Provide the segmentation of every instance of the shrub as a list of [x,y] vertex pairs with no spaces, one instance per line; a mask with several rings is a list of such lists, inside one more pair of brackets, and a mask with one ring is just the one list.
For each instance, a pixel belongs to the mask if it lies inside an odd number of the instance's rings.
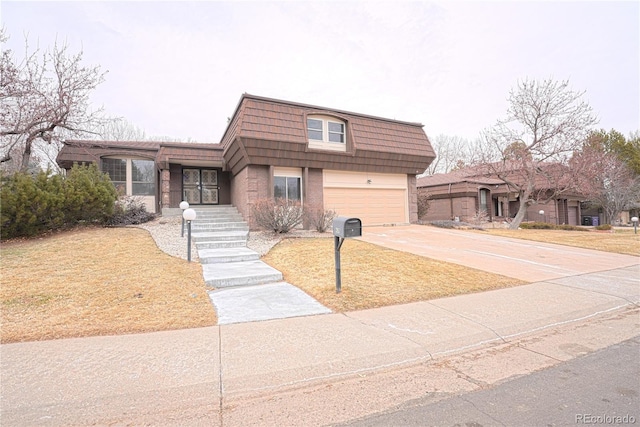
[[65,208],[62,177],[58,175],[49,176],[47,172],[42,171],[35,176],[25,173],[19,172],[10,177],[2,177],[0,195],[1,205],[0,234],[3,239],[15,237],[32,236],[64,226],[64,216]]
[[474,215],[471,220],[474,225],[479,226],[483,224],[488,222],[489,218],[487,211],[484,209],[478,209]]
[[317,205],[312,205],[310,206],[305,206],[304,211],[304,216],[310,225],[317,231],[322,233],[326,231],[327,229],[332,227],[332,221],[336,216],[336,212],[332,210],[326,210],[322,207]]
[[421,220],[425,217],[428,212],[430,205],[430,195],[423,192],[419,192],[417,199],[418,219]]
[[66,178],[60,175],[49,175],[48,171],[32,175],[18,172],[9,177],[1,176],[0,199],[1,203],[0,226],[0,237],[4,239],[18,237],[27,237],[75,225],[80,222],[89,223],[104,223],[112,216],[116,197],[116,191],[108,176],[100,172],[95,164],[88,166],[74,166]]
[[155,214],[148,212],[141,198],[133,196],[121,196],[115,204],[113,215],[107,220],[107,225],[112,226],[116,226],[140,224],[153,220],[156,216]]
[[541,229],[554,230],[577,231],[587,231],[589,230],[582,227],[566,224],[558,225],[548,223],[540,222],[524,222],[520,224],[520,228],[525,229]]
[[83,221],[88,222],[106,223],[113,214],[117,195],[116,190],[106,173],[101,172],[95,163],[87,166],[80,166],[75,163],[69,172],[65,181],[65,195],[67,222],[72,224]]
[[597,230],[605,231],[606,230],[612,230],[612,228],[613,228],[611,224],[602,224],[595,227],[593,227]]
[[303,220],[303,210],[299,202],[287,202],[285,199],[280,198],[276,199],[262,199],[255,202],[252,206],[252,210],[255,221],[261,227],[279,233],[286,233],[295,227],[301,224]]
[[436,220],[428,223],[431,225],[439,228],[454,229],[467,229],[484,230],[483,228],[469,223],[459,221],[447,220]]
[[553,224],[542,222],[523,222],[520,224],[520,228],[525,229],[555,229],[555,225]]

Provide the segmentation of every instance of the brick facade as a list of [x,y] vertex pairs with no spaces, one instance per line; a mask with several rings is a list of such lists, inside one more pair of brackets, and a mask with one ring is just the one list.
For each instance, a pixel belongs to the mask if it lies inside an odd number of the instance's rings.
[[416,175],[407,175],[408,200],[409,210],[409,223],[418,223],[418,206],[417,208],[418,191],[416,185]]

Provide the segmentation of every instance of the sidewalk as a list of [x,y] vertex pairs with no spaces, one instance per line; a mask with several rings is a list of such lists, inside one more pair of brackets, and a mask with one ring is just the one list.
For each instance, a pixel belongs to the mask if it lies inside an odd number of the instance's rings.
[[639,332],[640,264],[593,273],[557,278],[518,287],[371,310],[144,334],[1,345],[2,401],[1,425],[210,425],[290,425],[318,425],[345,421],[427,395],[442,396],[483,387],[514,375],[521,375],[636,336]]

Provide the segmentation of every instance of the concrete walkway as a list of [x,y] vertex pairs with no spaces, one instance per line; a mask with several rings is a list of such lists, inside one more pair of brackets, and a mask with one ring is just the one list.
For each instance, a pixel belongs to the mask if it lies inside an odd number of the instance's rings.
[[[599,269],[592,272],[562,273],[524,286],[363,311],[292,318],[156,333],[0,345],[2,384],[1,425],[186,425],[221,426],[270,425],[321,425],[343,422],[426,396],[436,399],[480,388],[568,360],[640,334],[640,257],[604,257],[596,261]],[[545,268],[521,261],[515,250],[509,255],[520,260],[518,269]],[[595,267],[573,266],[571,270]]]
[[249,228],[235,207],[231,206],[196,207],[197,218],[192,225],[192,235],[195,240],[205,282],[217,289],[209,292],[210,299],[215,308],[219,325],[331,313],[329,309],[298,288],[283,281],[282,273],[260,260],[259,253],[247,248]]

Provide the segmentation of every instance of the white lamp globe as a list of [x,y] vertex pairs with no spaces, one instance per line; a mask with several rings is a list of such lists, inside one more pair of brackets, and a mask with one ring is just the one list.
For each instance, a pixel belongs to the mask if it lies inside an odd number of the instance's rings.
[[544,210],[541,210],[538,212],[540,215],[544,215]]
[[196,211],[193,209],[189,208],[189,209],[184,210],[183,214],[183,218],[188,221],[192,221],[192,220],[196,219]]
[[634,222],[638,222],[639,218],[636,216],[635,216],[631,218],[631,221]]
[[179,207],[183,210],[185,210],[189,208],[189,203],[185,201],[182,201],[179,205]]

